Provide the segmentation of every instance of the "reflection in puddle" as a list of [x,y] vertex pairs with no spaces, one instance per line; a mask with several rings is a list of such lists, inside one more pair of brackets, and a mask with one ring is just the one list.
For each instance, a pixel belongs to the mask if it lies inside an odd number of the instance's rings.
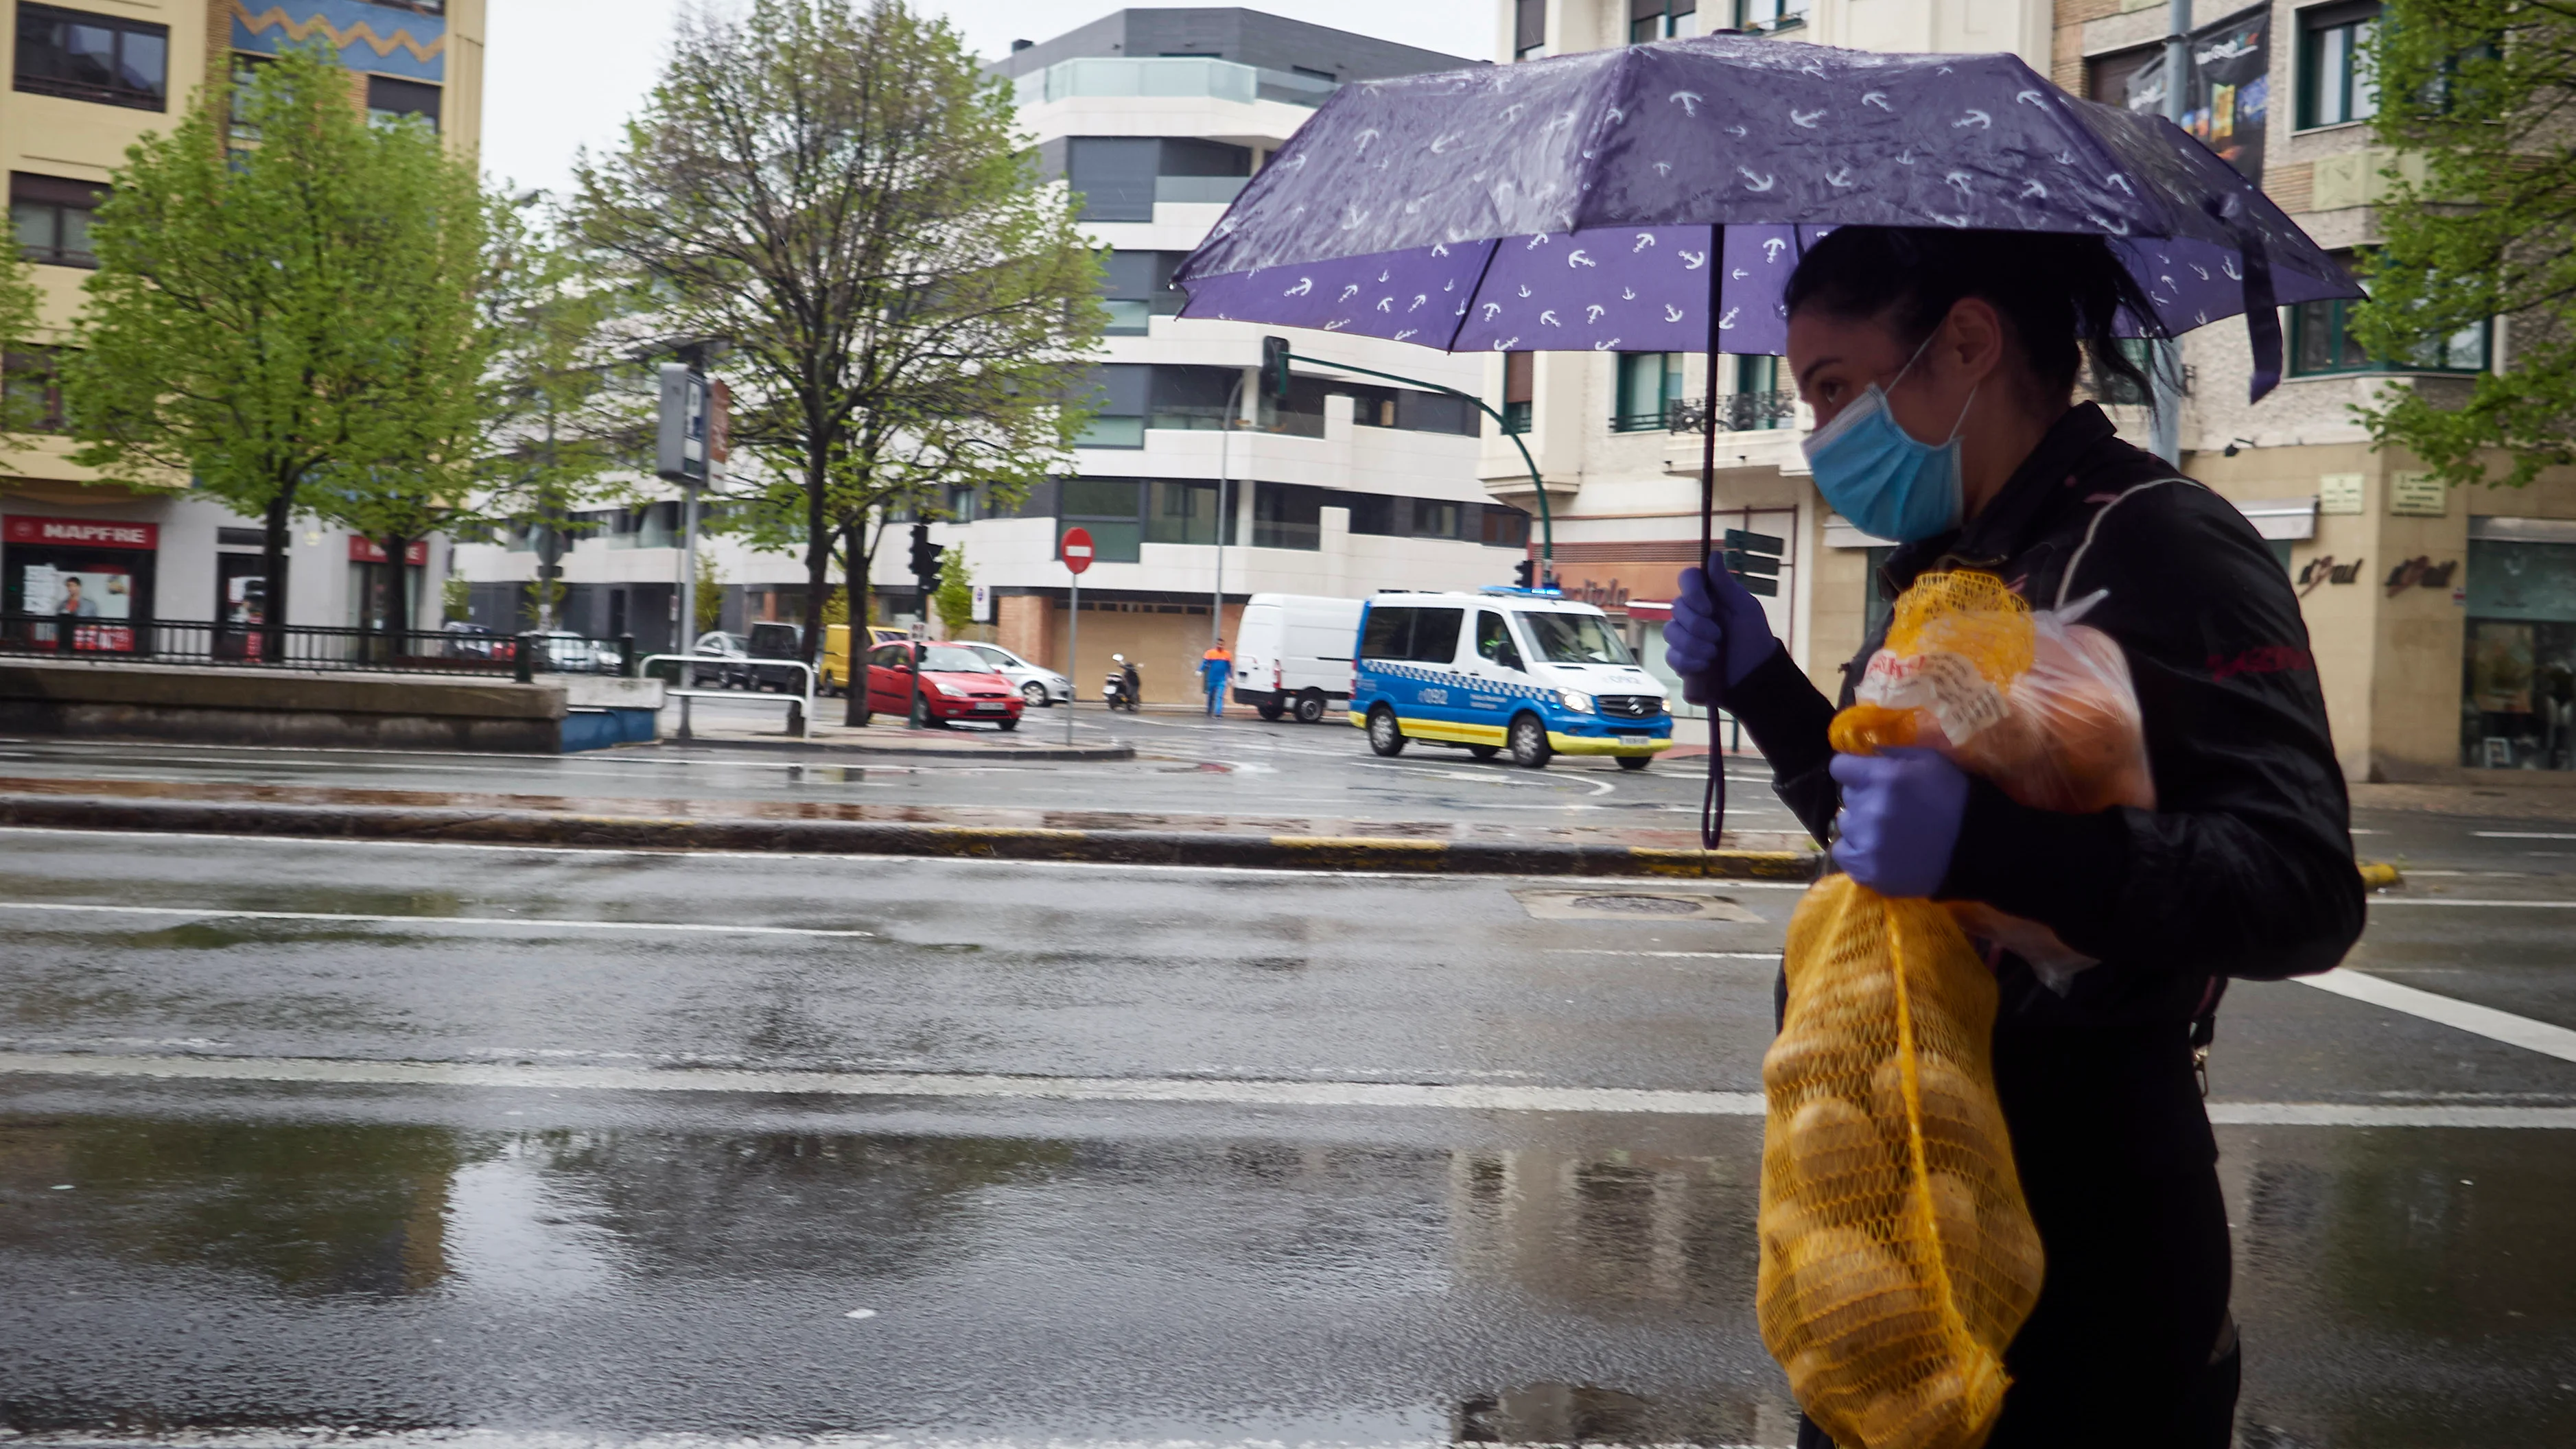
[[[1654,1128],[1661,1151],[1544,1134],[1510,1147],[1246,1137],[1043,1138],[814,1131],[490,1130],[425,1126],[73,1117],[0,1120],[0,1329],[43,1349],[39,1369],[0,1358],[0,1423],[16,1428],[126,1423],[546,1424],[719,1433],[759,1429],[1223,1436],[1249,1425],[1395,1422],[1472,1443],[1788,1444],[1790,1406],[1753,1330],[1755,1171],[1750,1124]],[[2249,1345],[2243,1443],[2268,1449],[2576,1441],[2576,1242],[2562,1228],[2576,1165],[2558,1133],[2272,1130],[2229,1134],[2224,1169],[2240,1247],[2237,1310]],[[199,1322],[246,1325],[219,1371],[193,1347]]]

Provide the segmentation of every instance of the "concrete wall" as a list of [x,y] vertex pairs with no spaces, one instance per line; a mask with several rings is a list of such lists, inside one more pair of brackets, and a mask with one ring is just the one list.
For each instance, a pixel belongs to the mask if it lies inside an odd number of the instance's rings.
[[10,661],[0,664],[0,732],[94,738],[137,738],[284,746],[480,750],[555,754],[563,748],[568,705],[566,684],[407,676]]

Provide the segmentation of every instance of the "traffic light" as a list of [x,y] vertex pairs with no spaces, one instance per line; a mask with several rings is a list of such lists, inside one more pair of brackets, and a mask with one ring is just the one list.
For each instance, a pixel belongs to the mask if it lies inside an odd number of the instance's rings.
[[1262,382],[1275,403],[1286,403],[1289,393],[1291,348],[1288,339],[1276,336],[1263,336],[1262,341]]
[[1785,543],[1781,537],[1730,528],[1723,532],[1723,564],[1743,585],[1750,594],[1766,597],[1777,597],[1778,575]]
[[928,618],[929,596],[936,591],[939,577],[942,550],[931,541],[929,527],[926,522],[916,522],[912,525],[910,539],[910,556],[911,570],[920,588],[923,601],[924,617]]
[[1520,588],[1528,589],[1533,587],[1535,568],[1535,564],[1533,560],[1526,557],[1515,565],[1515,585]]

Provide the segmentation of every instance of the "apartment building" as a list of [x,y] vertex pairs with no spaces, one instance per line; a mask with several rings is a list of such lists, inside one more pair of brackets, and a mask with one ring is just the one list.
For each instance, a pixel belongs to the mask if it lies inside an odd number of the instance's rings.
[[[2372,358],[2347,335],[2348,303],[2285,308],[2286,379],[2261,405],[2246,405],[2247,347],[2241,329],[2214,326],[2184,339],[2191,384],[2182,409],[2183,470],[2239,503],[2273,542],[2301,595],[2341,761],[2352,780],[2478,778],[2467,771],[2576,771],[2576,470],[2553,470],[2527,490],[2448,489],[2429,483],[2402,451],[2373,451],[2352,409],[2395,387],[2464,400],[2475,373],[2511,365],[2510,319],[2468,330],[2418,358]],[[2368,122],[2379,106],[2364,49],[2381,10],[2377,0],[2275,0],[2250,6],[2201,0],[2194,14],[2194,67],[2211,73],[2192,95],[2193,129],[2250,175],[2319,243],[2345,253],[2378,240],[2386,171],[2405,160],[2376,146]],[[2066,89],[2117,105],[2155,88],[2168,15],[2165,0],[2059,0],[2051,74]]]
[[[12,82],[0,99],[0,152],[6,155],[13,229],[21,255],[34,262],[45,328],[59,332],[81,306],[81,285],[96,263],[88,247],[88,224],[129,144],[174,125],[205,84],[222,84],[263,55],[320,37],[337,48],[352,77],[352,101],[376,115],[426,117],[459,150],[473,150],[479,137],[485,0],[123,0],[55,4],[1,0],[0,59]],[[261,524],[199,497],[149,495],[102,483],[67,461],[68,441],[40,436],[28,447],[0,453],[0,609],[53,612],[76,587],[84,613],[96,612],[100,648],[130,647],[132,623],[157,619],[247,621],[262,595]],[[384,619],[397,572],[378,544],[309,521],[299,526],[291,554],[290,624],[348,626]],[[399,573],[417,601],[445,566],[443,540],[416,541]]]

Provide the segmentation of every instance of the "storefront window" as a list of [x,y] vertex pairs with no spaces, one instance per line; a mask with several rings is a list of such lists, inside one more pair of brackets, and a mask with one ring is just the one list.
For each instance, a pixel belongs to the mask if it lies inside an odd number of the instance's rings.
[[2562,770],[2576,768],[2576,542],[2541,542],[2472,538],[2467,548],[2468,629],[2462,709],[2463,763],[2473,767]]
[[6,632],[11,647],[129,653],[148,646],[158,526],[152,524],[15,515],[5,522],[5,556],[0,556],[0,607],[9,617]]

